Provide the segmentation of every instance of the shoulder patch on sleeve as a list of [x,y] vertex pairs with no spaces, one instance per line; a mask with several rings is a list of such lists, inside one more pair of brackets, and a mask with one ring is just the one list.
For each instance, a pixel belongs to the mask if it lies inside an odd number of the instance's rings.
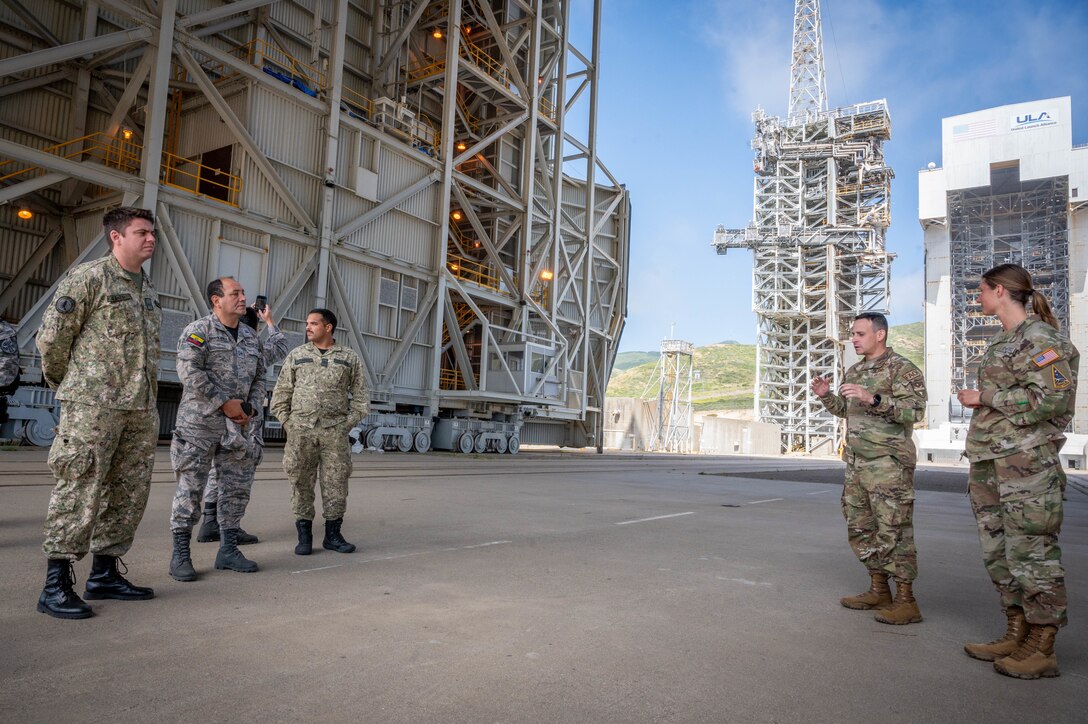
[[1067,389],[1072,385],[1072,381],[1068,377],[1058,370],[1057,366],[1052,367],[1052,380],[1054,389],[1059,390]]
[[1033,357],[1032,360],[1037,367],[1042,368],[1061,358],[1061,356],[1054,348],[1050,348],[1042,353]]
[[198,334],[192,333],[184,340],[194,347],[198,348],[202,348],[206,341],[203,337],[199,336]]
[[909,383],[913,384],[922,381],[924,377],[923,373],[917,368],[913,368],[904,375],[904,379]]
[[72,312],[75,308],[76,304],[74,299],[69,296],[63,296],[55,301],[55,307],[58,312],[62,314],[67,314]]

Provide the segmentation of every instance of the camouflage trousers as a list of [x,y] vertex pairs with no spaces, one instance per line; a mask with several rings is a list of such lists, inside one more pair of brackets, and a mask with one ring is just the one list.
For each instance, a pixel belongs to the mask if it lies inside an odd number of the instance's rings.
[[969,494],[978,527],[984,564],[1000,597],[1002,607],[1021,606],[1029,623],[1062,626],[1067,623],[1067,599],[1064,571],[1057,539],[1063,518],[1062,495],[1065,479],[1055,445],[1047,444],[997,459],[971,463]]
[[[217,503],[219,496],[219,487],[218,483],[219,471],[213,458],[213,463],[209,473],[207,482],[204,491],[203,500],[205,504],[212,503]],[[262,447],[254,460],[247,457],[247,462],[253,469],[248,473],[251,481],[254,477],[256,468],[260,463],[263,458],[263,420],[254,423],[257,427],[254,433],[258,440],[262,441]]]
[[59,426],[47,461],[56,479],[48,507],[43,549],[48,558],[78,560],[89,552],[118,557],[128,552],[147,505],[158,429],[157,410],[116,410],[66,401],[62,405]]
[[296,430],[290,427],[284,453],[283,466],[292,487],[292,508],[296,519],[313,520],[315,516],[315,485],[320,474],[320,481],[323,515],[326,520],[342,519],[346,510],[346,500],[348,493],[348,480],[353,469],[347,433],[351,425],[339,425],[333,428]]
[[897,580],[912,581],[917,577],[917,554],[914,540],[913,523],[914,492],[913,481],[914,467],[904,467],[896,458],[889,456],[868,459],[846,452],[847,468],[841,506],[847,525],[849,543],[858,559],[871,571],[881,571],[894,576]]
[[258,460],[244,451],[224,448],[221,444],[221,435],[211,438],[176,430],[171,446],[171,461],[177,482],[171,513],[171,530],[189,530],[199,522],[202,498],[213,464],[217,471],[217,518],[221,529],[238,528],[249,501],[255,468]]

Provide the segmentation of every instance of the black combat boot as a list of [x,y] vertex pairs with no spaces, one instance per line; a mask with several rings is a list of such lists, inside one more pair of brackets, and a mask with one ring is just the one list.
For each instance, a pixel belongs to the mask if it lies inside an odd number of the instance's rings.
[[220,535],[219,526],[217,518],[217,504],[214,502],[204,502],[203,521],[197,534],[197,542],[216,542],[220,540]]
[[197,580],[197,576],[193,567],[191,559],[190,547],[192,530],[187,529],[172,530],[173,540],[173,553],[170,563],[170,574],[176,581],[189,582]]
[[66,559],[48,559],[46,582],[37,605],[37,610],[57,618],[68,619],[81,619],[91,617],[94,611],[74,592],[74,571],[72,563]]
[[236,530],[236,541],[237,545],[245,545],[258,543],[259,541],[257,536],[247,533],[240,526],[234,530]]
[[[110,599],[136,601],[154,598],[153,588],[136,586],[132,584],[122,576],[118,569],[119,558],[105,555],[93,554],[91,573],[86,582],[85,593],[85,598],[89,600]],[[125,573],[129,572],[125,566]]]
[[342,518],[338,519],[325,521],[325,533],[323,543],[323,547],[328,550],[332,550],[343,553],[350,553],[356,551],[356,546],[346,541],[341,534],[341,530]]
[[310,555],[312,552],[312,544],[313,540],[312,531],[312,520],[296,519],[296,528],[298,536],[298,542],[294,551],[296,555]]
[[226,569],[246,573],[258,571],[258,565],[245,557],[237,547],[237,528],[233,529],[220,529],[221,541],[220,547],[215,560],[215,568],[219,570]]

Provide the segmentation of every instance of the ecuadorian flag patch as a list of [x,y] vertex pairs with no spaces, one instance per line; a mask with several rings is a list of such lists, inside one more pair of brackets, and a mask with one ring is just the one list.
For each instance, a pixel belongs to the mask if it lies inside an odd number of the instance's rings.
[[1038,368],[1042,368],[1051,363],[1061,358],[1060,355],[1053,347],[1032,358]]
[[202,348],[204,345],[206,340],[198,335],[194,333],[189,335],[186,341],[191,345],[198,348]]

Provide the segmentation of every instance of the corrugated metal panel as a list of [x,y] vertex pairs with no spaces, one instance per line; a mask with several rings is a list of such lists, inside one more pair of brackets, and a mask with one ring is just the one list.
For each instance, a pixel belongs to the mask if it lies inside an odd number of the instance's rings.
[[434,225],[419,221],[394,211],[383,215],[346,239],[349,243],[413,264],[426,268],[433,267],[436,230]]
[[[299,223],[263,173],[247,154],[241,165],[242,189],[242,208],[253,211],[261,215],[280,219],[293,226]],[[307,212],[315,220],[319,213],[322,194],[322,180],[316,176],[271,160],[272,165],[292,196]]]
[[[171,209],[170,216],[186,256],[198,284],[204,286],[217,272],[213,265],[218,261],[211,258],[213,219],[207,216],[177,209]],[[175,287],[177,293],[188,296],[180,284]]]
[[535,420],[525,422],[521,428],[520,439],[521,444],[562,445],[566,443],[569,437],[566,424],[548,423]]
[[[33,2],[26,5],[27,9],[33,12],[35,18],[63,43],[69,43],[80,39],[82,30],[82,12],[77,4],[54,2],[49,3]],[[3,3],[0,3],[0,21],[7,25],[22,29],[28,28],[25,23]],[[27,30],[30,34],[36,37],[37,33]]]
[[220,230],[221,237],[232,242],[250,247],[263,249],[262,238],[263,234],[231,224],[223,223]]
[[288,165],[323,177],[324,153],[323,147],[324,135],[319,116],[312,111],[284,97],[262,88],[255,87],[252,92],[253,106],[251,112],[250,132],[258,146],[269,158],[279,160]]
[[[236,143],[237,139],[231,129],[220,117],[217,111],[208,103],[184,112],[181,120],[177,154],[183,157],[191,158],[205,152]],[[225,98],[229,107],[240,118],[245,119],[246,92],[238,91]]]
[[[314,25],[313,11],[302,7],[294,2],[274,2],[269,5],[269,16],[303,37],[309,37]],[[310,58],[310,47],[299,42],[287,34],[280,34],[286,44],[286,50],[297,59],[303,62],[308,62]]]
[[406,353],[400,365],[394,374],[394,389],[402,392],[419,394],[419,392],[429,390],[430,386],[427,382],[430,376],[430,368],[432,361],[431,352],[429,348],[413,345]]
[[311,252],[310,248],[304,247],[290,241],[272,237],[271,242],[271,252],[268,258],[267,280],[269,291],[270,302],[280,294],[297,272]]

